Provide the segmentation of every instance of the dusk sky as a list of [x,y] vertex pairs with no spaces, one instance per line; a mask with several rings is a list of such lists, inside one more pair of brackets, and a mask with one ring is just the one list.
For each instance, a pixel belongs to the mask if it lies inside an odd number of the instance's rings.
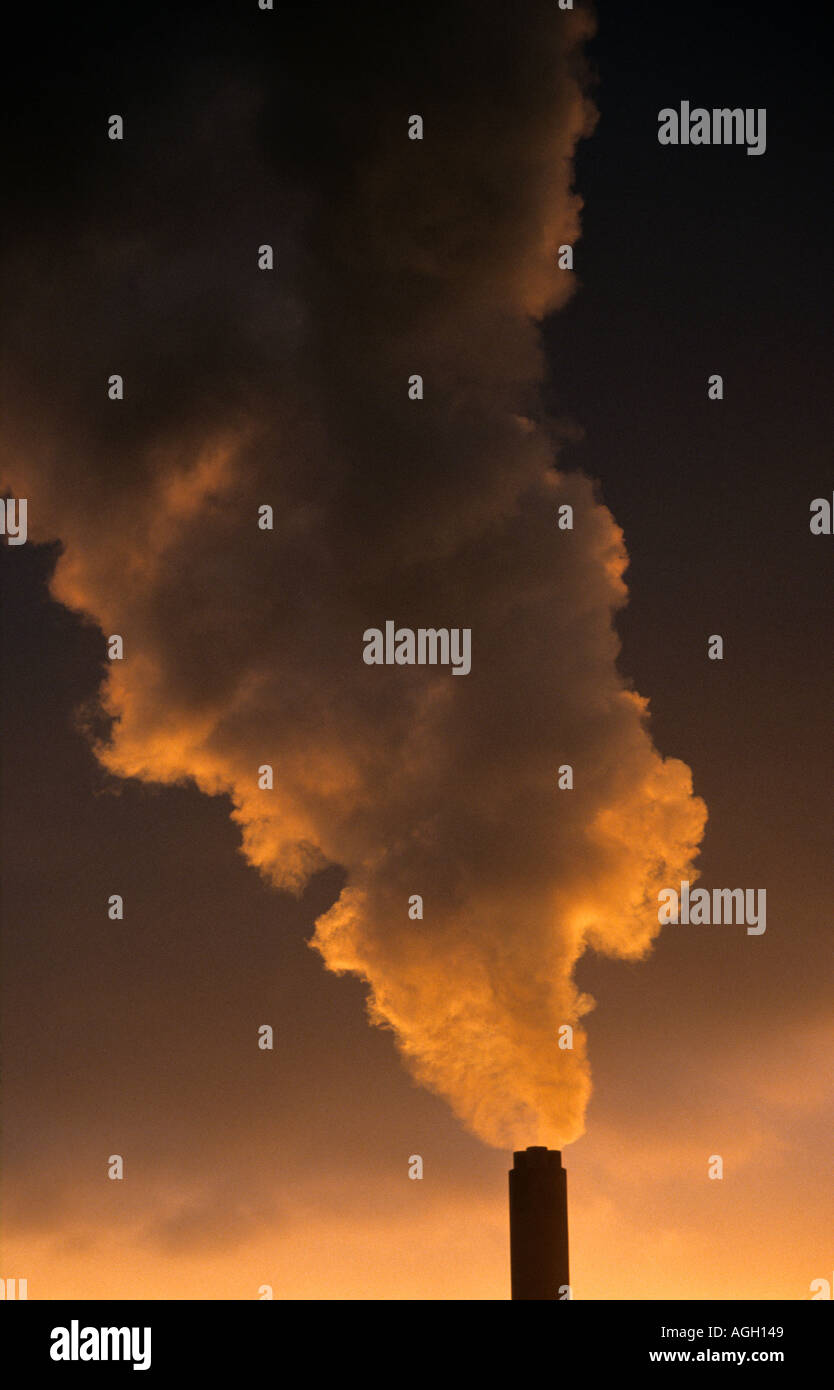
[[[506,1299],[509,1295],[506,1175],[515,1147],[561,1147],[568,1175],[572,1295],[578,1299],[808,1299],[813,1280],[834,1280],[832,920],[832,535],[811,532],[812,501],[831,497],[829,86],[819,18],[771,4],[676,6],[432,0],[417,7],[245,3],[33,12],[8,73],[13,153],[4,200],[0,483],[5,498],[27,498],[27,543],[2,545],[2,1275],[28,1278],[29,1298],[256,1299],[267,1284],[277,1299]],[[659,144],[658,113],[682,106],[767,111],[766,149]],[[766,925],[658,923],[659,891],[696,886],[766,891]],[[468,631],[472,666],[365,661],[368,631]]]

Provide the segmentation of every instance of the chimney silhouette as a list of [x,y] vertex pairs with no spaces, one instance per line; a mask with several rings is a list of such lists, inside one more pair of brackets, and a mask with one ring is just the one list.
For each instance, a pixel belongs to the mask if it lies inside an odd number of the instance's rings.
[[509,1172],[511,1271],[511,1300],[556,1300],[569,1298],[567,1195],[566,1173],[561,1164],[561,1152],[543,1147],[530,1147],[514,1153],[514,1166]]

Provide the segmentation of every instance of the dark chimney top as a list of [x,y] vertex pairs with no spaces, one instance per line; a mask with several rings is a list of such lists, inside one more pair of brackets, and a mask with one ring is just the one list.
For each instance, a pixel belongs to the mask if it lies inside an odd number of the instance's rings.
[[536,1145],[514,1153],[514,1165],[509,1175],[512,1300],[569,1300],[567,1202],[566,1174],[561,1162],[561,1152]]

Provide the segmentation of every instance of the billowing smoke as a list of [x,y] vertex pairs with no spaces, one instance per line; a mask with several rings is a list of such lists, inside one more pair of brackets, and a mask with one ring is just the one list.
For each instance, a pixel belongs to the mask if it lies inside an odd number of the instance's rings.
[[[557,248],[578,239],[580,203],[571,188],[575,143],[593,128],[580,53],[590,21],[547,2],[512,8],[448,1],[415,11],[411,36],[350,9],[351,59],[340,67],[341,32],[297,25],[286,45],[241,61],[240,82],[218,86],[211,63],[185,73],[177,101],[163,108],[133,96],[122,145],[106,142],[106,112],[91,126],[84,186],[61,227],[34,218],[25,251],[7,255],[4,478],[14,496],[27,496],[30,540],[62,540],[52,594],[124,642],[124,660],[108,663],[100,698],[113,726],[97,753],[114,774],[165,783],[191,779],[208,794],[228,793],[247,857],[275,886],[297,892],[320,866],[344,865],[347,885],[312,937],[327,966],[367,980],[371,1019],[390,1028],[413,1076],[445,1097],[465,1124],[491,1145],[564,1144],[580,1135],[591,1083],[582,1020],[593,1002],[576,990],[573,967],[586,949],[637,960],[657,935],[657,888],[690,877],[706,814],[682,762],[659,757],[647,729],[647,706],[618,671],[614,615],[625,601],[623,535],[586,477],[556,471],[557,440],[537,397],[544,370],[536,322],[567,299],[573,277],[557,265]],[[439,665],[366,665],[362,634],[393,620],[398,629],[471,629],[472,672]],[[107,399],[111,374],[124,376],[124,401]],[[258,246],[273,246],[274,270],[258,269]],[[423,141],[408,139],[410,116],[424,120]],[[409,378],[422,376],[424,399],[409,399]],[[559,767],[572,766],[573,790],[559,788]],[[573,507],[573,530],[558,527],[562,505]],[[262,507],[273,508],[273,530],[258,527]]]

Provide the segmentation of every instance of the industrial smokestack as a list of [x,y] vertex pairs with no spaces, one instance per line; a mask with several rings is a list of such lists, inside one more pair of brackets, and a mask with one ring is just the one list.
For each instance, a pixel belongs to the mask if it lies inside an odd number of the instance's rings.
[[556,1300],[569,1298],[567,1195],[566,1173],[561,1164],[561,1152],[543,1147],[530,1147],[514,1153],[514,1165],[509,1174],[511,1268],[511,1300]]

